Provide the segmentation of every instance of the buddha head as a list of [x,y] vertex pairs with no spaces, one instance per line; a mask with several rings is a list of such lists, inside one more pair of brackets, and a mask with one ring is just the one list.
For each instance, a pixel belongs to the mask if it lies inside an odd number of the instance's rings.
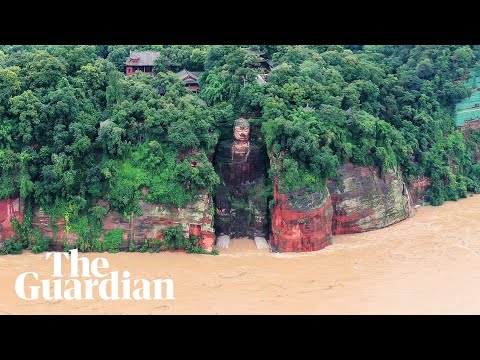
[[235,120],[234,125],[234,136],[235,140],[240,141],[248,141],[249,139],[250,127],[248,119],[240,118]]

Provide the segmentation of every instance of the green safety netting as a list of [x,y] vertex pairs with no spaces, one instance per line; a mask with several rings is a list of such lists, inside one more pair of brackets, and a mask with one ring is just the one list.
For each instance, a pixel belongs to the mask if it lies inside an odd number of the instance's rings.
[[480,69],[476,68],[477,69],[470,69],[470,76],[465,82],[468,88],[472,89],[472,95],[456,105],[456,126],[464,126],[465,122],[476,120],[480,118]]

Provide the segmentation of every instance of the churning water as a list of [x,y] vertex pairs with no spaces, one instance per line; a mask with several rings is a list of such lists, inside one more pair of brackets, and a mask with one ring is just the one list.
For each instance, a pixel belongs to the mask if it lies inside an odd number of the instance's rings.
[[95,300],[68,301],[64,300],[38,300],[26,301],[18,298],[14,290],[16,277],[25,271],[35,271],[43,278],[50,277],[53,264],[45,259],[45,254],[26,254],[0,257],[0,313],[35,314],[256,314],[456,314],[470,313],[480,314],[480,194],[454,202],[449,202],[439,207],[423,207],[410,219],[385,229],[360,234],[336,236],[333,245],[317,252],[307,253],[271,253],[267,250],[257,250],[252,239],[233,239],[229,249],[222,249],[220,256],[196,255],[181,253],[146,253],[86,254],[87,258],[106,257],[112,270],[128,270],[135,279],[172,278],[175,284],[175,300],[146,301],[122,300],[115,301]]

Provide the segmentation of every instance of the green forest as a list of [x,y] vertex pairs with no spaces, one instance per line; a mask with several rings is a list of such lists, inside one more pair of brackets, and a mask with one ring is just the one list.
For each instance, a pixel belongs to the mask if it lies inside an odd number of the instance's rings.
[[[480,192],[480,163],[474,163],[474,154],[480,141],[478,132],[466,138],[455,126],[455,105],[470,96],[471,90],[464,85],[471,69],[479,66],[480,46],[342,45],[297,46],[277,45],[210,45],[20,46],[0,45],[0,199],[19,195],[28,212],[22,228],[29,227],[28,214],[38,205],[53,217],[66,216],[79,237],[86,227],[97,233],[106,211],[96,205],[99,199],[106,199],[111,209],[127,216],[142,213],[138,203],[144,188],[149,188],[146,201],[182,207],[203,191],[214,192],[220,181],[210,160],[218,140],[231,136],[234,118],[248,117],[264,139],[272,162],[270,175],[277,178],[282,192],[306,189],[321,191],[340,165],[347,162],[379,167],[384,174],[388,169],[400,170],[406,180],[425,176],[431,179],[426,198],[433,205],[466,197],[468,192]],[[155,76],[139,72],[125,77],[124,63],[131,50],[161,52],[155,63]],[[174,73],[183,69],[201,72],[199,94],[188,91]],[[268,70],[263,66],[267,58],[272,67]],[[192,158],[202,166],[191,167]]]

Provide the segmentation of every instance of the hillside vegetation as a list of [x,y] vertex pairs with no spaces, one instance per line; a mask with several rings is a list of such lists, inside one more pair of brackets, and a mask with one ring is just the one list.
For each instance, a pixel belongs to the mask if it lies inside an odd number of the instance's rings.
[[[279,179],[282,192],[306,187],[319,192],[325,187],[326,180],[335,176],[337,167],[346,162],[380,167],[383,173],[388,169],[402,170],[406,180],[426,175],[432,182],[427,194],[428,200],[433,204],[465,197],[468,191],[480,192],[480,165],[473,163],[476,135],[467,140],[454,126],[454,105],[469,96],[470,91],[461,80],[468,77],[468,69],[476,66],[480,57],[480,46],[178,46],[123,46],[0,46],[0,199],[18,194],[28,209],[39,205],[49,214],[95,223],[102,215],[96,205],[98,199],[108,199],[110,208],[128,216],[131,212],[142,213],[138,204],[142,188],[148,188],[147,201],[182,207],[202,191],[213,191],[220,181],[210,161],[219,137],[230,136],[233,120],[240,116],[253,117],[252,124],[260,128],[274,163],[270,173]],[[157,77],[139,73],[127,78],[123,72],[123,63],[130,50],[154,50],[162,52],[156,64]],[[203,72],[200,78],[201,91],[198,95],[188,91],[172,72],[184,69]],[[274,65],[263,84],[258,78],[264,71],[257,53],[263,53]],[[193,158],[200,166],[189,166]]]

